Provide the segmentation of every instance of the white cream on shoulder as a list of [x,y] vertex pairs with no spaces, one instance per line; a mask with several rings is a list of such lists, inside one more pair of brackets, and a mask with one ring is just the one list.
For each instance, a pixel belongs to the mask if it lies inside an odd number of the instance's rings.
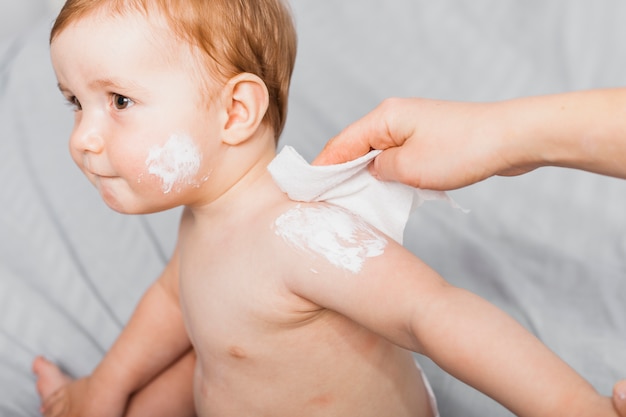
[[425,201],[439,199],[447,201],[454,207],[459,207],[446,193],[437,191],[418,189],[396,182],[387,182],[379,181],[370,174],[367,166],[381,151],[373,151],[357,159],[342,164],[323,166],[311,166],[293,147],[285,146],[269,165],[268,169],[277,185],[292,200],[305,202],[324,201],[343,208],[357,214],[367,222],[397,242],[402,243],[405,226],[412,211]]
[[359,217],[339,207],[328,205],[305,206],[299,205],[287,211],[277,218],[274,225],[274,232],[295,248],[322,256],[332,264],[338,267],[354,273],[360,272],[366,259],[382,255],[388,242],[383,236]]
[[354,273],[360,271],[366,259],[382,255],[387,244],[386,236],[402,244],[404,228],[411,212],[425,200],[441,199],[446,200],[454,207],[459,207],[446,193],[434,191],[416,189],[400,183],[379,181],[370,174],[367,167],[380,151],[373,151],[362,157],[339,165],[321,166],[311,166],[291,147],[285,146],[270,164],[268,169],[277,185],[291,200],[306,202],[326,202],[330,205],[299,205],[280,216],[274,224],[274,232],[295,247],[323,256],[331,263]]

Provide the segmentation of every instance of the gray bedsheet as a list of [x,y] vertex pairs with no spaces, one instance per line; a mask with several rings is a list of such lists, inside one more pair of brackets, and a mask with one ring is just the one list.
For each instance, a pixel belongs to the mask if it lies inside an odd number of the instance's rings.
[[[146,286],[157,276],[173,247],[178,210],[151,216],[120,216],[107,208],[71,161],[66,147],[73,116],[59,94],[49,62],[47,36],[52,16],[28,24],[0,44],[0,416],[37,416],[38,402],[30,367],[33,356],[43,353],[77,377],[90,372],[116,337]],[[400,0],[389,2],[369,0],[294,0],[293,5],[299,33],[299,54],[293,82],[288,123],[282,140],[312,160],[329,137],[391,95],[479,101],[626,84],[626,3],[616,0],[527,1],[497,0],[452,1]],[[626,374],[626,181],[571,170],[544,168],[519,178],[495,178],[452,193],[455,200],[472,211],[468,215],[438,203],[428,203],[413,214],[405,235],[405,244],[452,283],[474,291],[509,312],[608,396],[613,382]],[[423,360],[444,417],[509,416],[502,407]]]

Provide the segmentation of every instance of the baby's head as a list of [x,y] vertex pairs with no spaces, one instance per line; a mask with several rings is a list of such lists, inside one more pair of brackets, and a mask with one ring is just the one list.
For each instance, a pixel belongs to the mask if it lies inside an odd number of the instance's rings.
[[74,127],[70,136],[70,153],[78,166],[99,191],[105,202],[115,210],[126,213],[148,213],[182,205],[206,205],[222,196],[255,164],[262,165],[272,153],[285,121],[289,83],[295,59],[296,35],[290,15],[282,0],[68,0],[57,19],[51,32],[51,57],[60,90],[74,110]]
[[[220,79],[225,82],[240,73],[250,73],[259,77],[266,85],[269,95],[269,105],[264,120],[272,129],[277,141],[285,124],[290,80],[294,65],[297,45],[296,34],[291,15],[283,0],[67,0],[56,20],[51,32],[51,42],[68,26],[84,18],[100,14],[104,16],[122,16],[126,14],[138,14],[150,20],[156,28],[164,28],[177,40],[185,42],[200,53],[197,71],[202,83],[209,86],[208,79]],[[207,90],[207,97],[212,92]]]

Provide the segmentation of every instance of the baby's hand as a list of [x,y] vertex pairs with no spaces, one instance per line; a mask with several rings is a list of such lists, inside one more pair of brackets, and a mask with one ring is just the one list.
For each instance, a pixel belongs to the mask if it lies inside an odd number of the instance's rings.
[[613,391],[613,405],[616,410],[621,417],[626,417],[626,380],[622,380],[615,384]]
[[37,377],[37,389],[42,401],[41,412],[45,417],[123,417],[127,398],[114,398],[115,390],[110,387],[103,387],[99,389],[96,381],[89,377],[74,380],[65,374],[54,364],[39,356],[33,363],[33,370]]

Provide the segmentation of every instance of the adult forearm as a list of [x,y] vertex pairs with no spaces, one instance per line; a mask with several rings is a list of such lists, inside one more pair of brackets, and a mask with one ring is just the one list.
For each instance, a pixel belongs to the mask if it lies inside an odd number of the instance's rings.
[[580,169],[614,177],[626,178],[626,88],[616,88],[614,89],[592,90],[516,99],[505,102],[496,111],[501,111],[501,117],[497,118],[504,133],[503,138],[507,143],[505,155],[513,165],[560,166]]

